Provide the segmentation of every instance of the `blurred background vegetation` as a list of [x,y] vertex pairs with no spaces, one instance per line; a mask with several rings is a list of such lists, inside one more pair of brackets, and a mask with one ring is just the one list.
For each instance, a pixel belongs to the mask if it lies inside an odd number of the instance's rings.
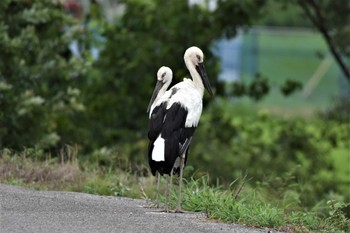
[[315,1],[252,0],[240,1],[135,0],[103,1],[1,0],[0,7],[0,147],[16,151],[32,148],[40,152],[36,159],[46,159],[48,154],[53,157],[67,155],[60,152],[67,144],[77,149],[80,161],[115,171],[124,170],[145,177],[149,176],[147,161],[147,137],[148,117],[145,111],[154,86],[158,67],[165,65],[173,68],[175,84],[188,74],[183,61],[183,53],[189,46],[196,45],[204,51],[206,68],[212,85],[215,89],[215,98],[206,97],[201,121],[191,146],[186,170],[187,177],[209,174],[211,183],[227,185],[234,180],[247,174],[249,186],[263,190],[267,198],[281,200],[292,208],[313,208],[331,200],[350,202],[349,134],[350,84],[349,70],[350,44],[350,2],[323,0],[314,5]]

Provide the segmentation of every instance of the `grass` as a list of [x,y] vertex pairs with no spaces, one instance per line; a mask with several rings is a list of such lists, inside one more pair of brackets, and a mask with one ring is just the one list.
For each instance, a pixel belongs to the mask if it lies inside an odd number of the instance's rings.
[[14,154],[6,149],[2,151],[0,158],[0,181],[11,184],[29,186],[36,189],[55,190],[59,190],[63,187],[72,188],[81,184],[81,173],[77,161],[61,164],[54,159],[49,159],[43,162],[41,160],[40,162],[33,158],[28,156],[27,151],[20,154]]
[[[271,84],[270,94],[257,105],[261,108],[266,108],[279,114],[298,115],[310,115],[316,110],[324,109],[328,107],[332,104],[332,99],[339,94],[339,79],[340,72],[336,63],[331,56],[325,43],[321,36],[315,32],[307,31],[259,30],[257,37],[257,59],[258,72],[268,77]],[[331,57],[333,62],[319,83],[308,98],[304,97],[301,90],[288,97],[284,97],[279,88],[287,79],[299,81],[305,86],[309,79],[316,71],[321,62],[324,57]],[[242,63],[247,65],[253,61],[250,50],[251,34],[246,34],[244,37],[243,54]],[[250,67],[243,67],[242,80],[247,81],[253,79]]]
[[[182,206],[185,210],[206,213],[207,218],[229,223],[237,223],[258,228],[267,228],[290,232],[346,232],[350,230],[350,221],[345,216],[341,209],[345,207],[344,203],[333,201],[328,203],[329,216],[322,216],[315,212],[304,212],[300,210],[292,210],[285,206],[274,205],[265,198],[267,190],[255,189],[243,186],[245,182],[233,182],[229,187],[217,186],[210,186],[208,176],[203,176],[197,179],[184,180]],[[0,154],[0,182],[42,190],[76,191],[99,195],[120,196],[149,199],[153,200],[156,196],[155,183],[155,177],[139,177],[129,172],[111,168],[107,169],[83,162],[78,160],[77,154],[72,154],[68,156],[60,156],[63,158],[67,157],[71,159],[62,161],[48,157],[44,160],[39,160],[32,155],[28,156],[27,152],[16,153],[8,150],[3,150]],[[170,204],[174,209],[177,202],[177,187],[174,187],[171,193]],[[160,194],[164,193],[165,183],[163,178]],[[161,202],[165,203],[165,195],[160,195]],[[177,181],[175,177],[174,184]]]
[[[182,207],[187,210],[202,212],[206,213],[207,217],[211,219],[217,219],[229,223],[239,223],[248,226],[259,228],[267,228],[274,229],[286,232],[348,232],[350,229],[350,222],[340,210],[346,206],[344,203],[334,202],[338,206],[334,206],[330,201],[328,208],[334,214],[327,217],[322,217],[316,212],[289,211],[285,208],[279,207],[266,202],[257,190],[248,188],[237,195],[238,190],[224,189],[221,187],[213,187],[208,184],[208,177],[205,176],[198,179],[192,179],[185,183],[183,193],[183,203]],[[172,208],[176,208],[177,198],[177,193],[173,192],[171,196],[171,203]],[[161,200],[165,202],[164,195]]]
[[48,158],[43,160],[35,158],[33,155],[28,155],[28,150],[18,153],[5,149],[0,152],[0,183],[19,185],[40,190],[74,191],[79,192],[83,192],[92,194],[116,196],[127,196],[141,199],[143,195],[140,191],[140,187],[144,187],[143,192],[149,195],[154,191],[151,184],[155,178],[145,179],[141,177],[134,176],[124,171],[116,169],[105,169],[96,165],[89,164],[78,159],[77,154],[61,156],[64,157],[72,157],[64,162],[57,158]]

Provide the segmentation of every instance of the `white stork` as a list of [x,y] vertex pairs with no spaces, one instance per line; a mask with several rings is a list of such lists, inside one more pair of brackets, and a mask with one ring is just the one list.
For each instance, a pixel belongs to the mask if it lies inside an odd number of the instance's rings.
[[[149,118],[151,118],[151,114],[157,102],[160,98],[166,91],[172,82],[173,74],[172,70],[169,67],[163,66],[157,71],[157,81],[151,98],[147,109],[147,113],[149,113]],[[158,197],[160,181],[160,173],[158,173],[157,180],[157,203],[158,201]],[[167,206],[166,210],[168,211],[168,201],[169,197],[168,182],[168,178],[167,180],[166,192],[167,200]]]
[[192,80],[186,78],[181,82],[177,84],[163,94],[155,104],[151,112],[148,136],[150,140],[149,145],[149,152],[148,154],[150,167],[153,175],[158,171],[161,175],[165,174],[172,175],[173,172],[179,174],[180,178],[178,198],[178,202],[176,212],[181,212],[181,194],[183,170],[187,157],[188,148],[195,130],[198,124],[202,111],[202,100],[205,88],[212,95],[213,95],[209,81],[203,64],[204,58],[203,52],[197,47],[194,46],[187,49],[184,55],[184,59],[186,66],[191,74]]

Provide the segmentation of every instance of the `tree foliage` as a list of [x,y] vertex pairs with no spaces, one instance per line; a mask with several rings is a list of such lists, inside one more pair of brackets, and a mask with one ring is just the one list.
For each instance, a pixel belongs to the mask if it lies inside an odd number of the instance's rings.
[[257,20],[258,24],[288,27],[292,26],[305,27],[313,27],[322,35],[331,53],[334,57],[340,68],[349,81],[350,79],[349,66],[350,48],[349,44],[350,32],[349,26],[350,22],[350,18],[349,14],[350,10],[350,1],[316,0],[296,0],[292,1],[284,0],[269,0],[264,6],[262,12],[263,16]]
[[324,0],[320,1],[312,0],[298,0],[297,2],[304,11],[305,14],[312,23],[317,30],[321,33],[325,40],[331,52],[338,64],[344,75],[350,83],[350,65],[345,61],[350,59],[350,46],[349,42],[350,34],[350,30],[349,26],[350,22],[350,1],[338,1]]
[[74,124],[70,118],[76,112],[84,109],[79,99],[80,92],[77,81],[84,70],[85,64],[81,59],[71,56],[68,46],[76,35],[74,28],[69,28],[74,23],[70,17],[63,12],[63,8],[49,0],[29,1],[3,0],[0,4],[0,114],[0,147],[18,148],[37,145],[43,148],[48,148],[56,145],[60,142],[68,142],[74,139]]

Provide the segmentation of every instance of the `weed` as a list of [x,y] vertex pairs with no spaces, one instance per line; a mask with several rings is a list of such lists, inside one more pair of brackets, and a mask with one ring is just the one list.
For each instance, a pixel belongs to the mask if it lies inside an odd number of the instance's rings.
[[327,202],[330,211],[329,212],[329,216],[330,217],[326,218],[326,224],[329,228],[329,230],[333,232],[337,232],[338,229],[342,229],[345,232],[350,232],[350,220],[346,217],[344,212],[342,210],[349,206],[350,204],[350,203],[339,202],[334,200],[331,200]]

